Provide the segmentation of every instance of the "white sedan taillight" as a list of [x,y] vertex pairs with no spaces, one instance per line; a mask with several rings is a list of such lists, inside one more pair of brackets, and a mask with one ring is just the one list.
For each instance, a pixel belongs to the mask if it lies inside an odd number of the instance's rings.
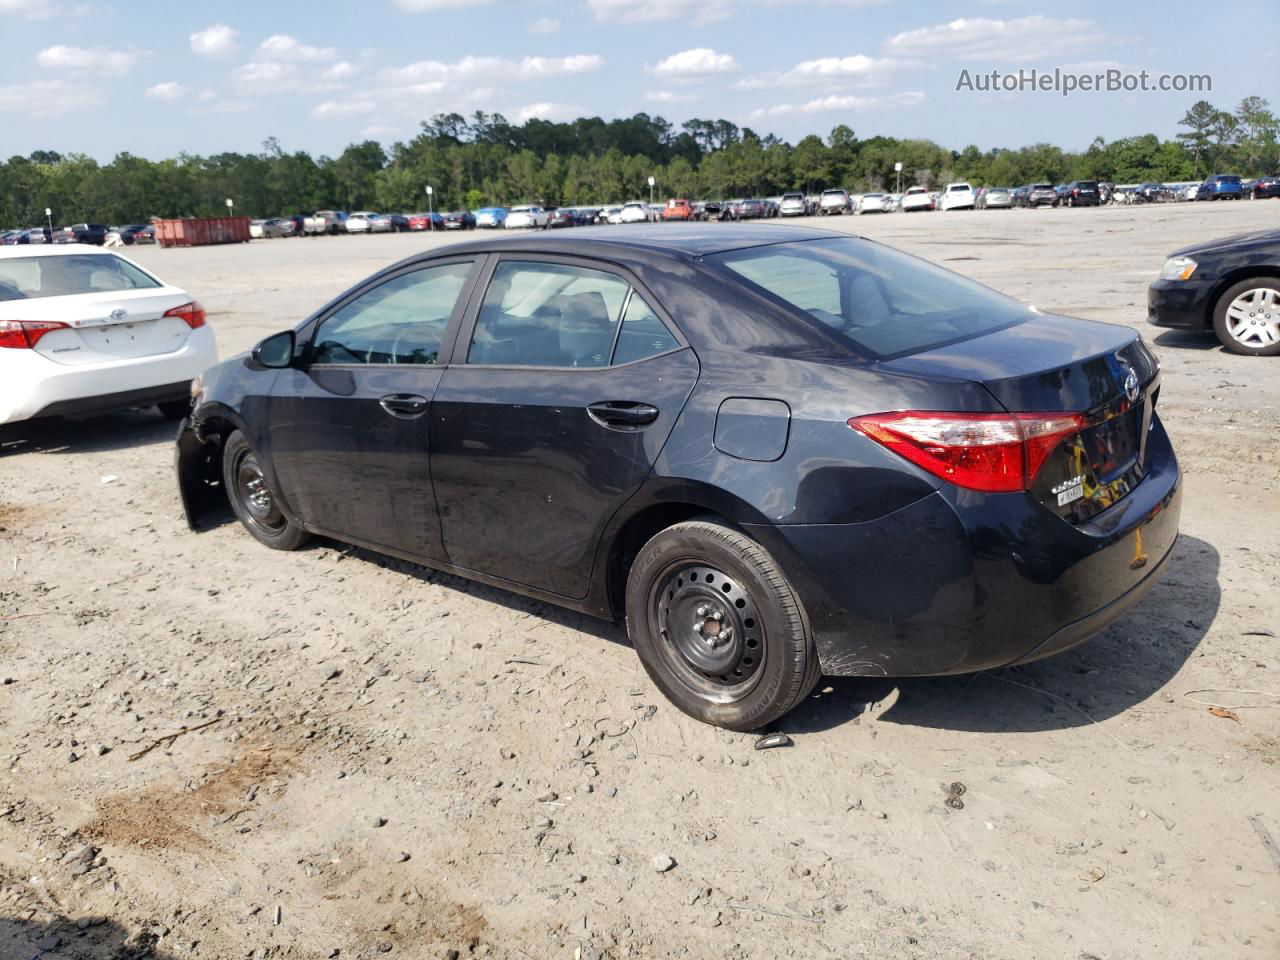
[[19,349],[32,349],[45,334],[55,330],[68,328],[68,324],[54,321],[34,321],[0,320],[0,348]]

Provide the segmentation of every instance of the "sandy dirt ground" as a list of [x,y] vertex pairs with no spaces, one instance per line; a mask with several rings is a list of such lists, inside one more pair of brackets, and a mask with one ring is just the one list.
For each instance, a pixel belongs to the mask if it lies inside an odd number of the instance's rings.
[[[1280,361],[1229,356],[1208,336],[1159,332],[1145,325],[1145,289],[1169,251],[1190,242],[1278,225],[1280,202],[1122,208],[883,215],[820,221],[890,242],[1049,310],[1130,325],[1152,340],[1165,368],[1161,409],[1187,475],[1182,534],[1163,580],[1133,613],[1076,651],[1035,665],[951,679],[828,680],[782,724],[795,746],[756,752],[754,739],[689,721],[651,688],[621,628],[328,541],[291,555],[263,549],[232,522],[196,536],[183,525],[172,472],[173,425],[150,411],[31,428],[0,460],[0,958],[480,957],[513,958],[1268,958],[1280,957],[1280,865],[1263,836],[1280,841],[1280,504]],[[138,259],[205,302],[225,357],[294,322],[377,267],[452,238],[417,235],[277,240],[213,249],[135,251]],[[965,784],[962,810],[945,805],[952,782]]]

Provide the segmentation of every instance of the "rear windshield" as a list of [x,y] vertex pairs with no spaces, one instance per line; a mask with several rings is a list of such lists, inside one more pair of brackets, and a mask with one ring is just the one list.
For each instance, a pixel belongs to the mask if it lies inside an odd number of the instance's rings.
[[1239,176],[1231,175],[1220,175],[1215,177],[1218,182],[1225,183],[1232,183],[1237,184],[1241,182],[1241,178]]
[[128,262],[112,254],[86,254],[58,256],[28,257],[0,260],[0,301],[31,299],[160,287],[159,282]]
[[824,196],[841,195],[845,194],[845,190],[835,189],[830,190],[825,190],[823,193]]
[[1091,189],[1095,190],[1099,187],[1096,181],[1077,181],[1077,187],[1083,189]]
[[1039,184],[1034,184],[1031,189],[1036,190],[1055,190],[1054,185],[1045,183],[1041,183]]
[[803,313],[849,342],[859,352],[882,359],[920,351],[974,337],[1017,323],[1032,316],[1028,307],[973,281],[919,259],[875,243],[857,238],[837,238],[777,244],[727,252],[706,258],[732,271],[753,287]]

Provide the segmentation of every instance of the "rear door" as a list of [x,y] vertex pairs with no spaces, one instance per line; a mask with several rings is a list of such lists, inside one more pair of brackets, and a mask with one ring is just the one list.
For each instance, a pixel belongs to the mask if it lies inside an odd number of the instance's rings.
[[647,477],[696,381],[698,362],[656,300],[623,270],[597,261],[509,254],[496,261],[483,295],[461,334],[432,406],[432,473],[448,560],[462,567],[571,598],[586,596],[599,537],[611,516]]
[[459,320],[477,272],[477,258],[460,258],[415,265],[380,279],[343,300],[312,325],[302,366],[281,371],[273,386],[268,406],[271,461],[285,501],[308,525],[337,537],[428,559],[443,558],[429,465],[430,406],[443,372],[438,361]]

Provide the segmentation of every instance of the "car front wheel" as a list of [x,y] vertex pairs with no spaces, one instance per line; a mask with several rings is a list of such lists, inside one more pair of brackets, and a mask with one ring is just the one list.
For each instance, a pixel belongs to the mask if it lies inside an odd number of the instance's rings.
[[266,546],[281,550],[295,550],[310,540],[312,535],[282,513],[275,493],[271,490],[257,455],[252,449],[243,433],[237,429],[225,440],[223,456],[223,476],[224,486],[234,513],[251,535]]
[[815,686],[821,674],[800,600],[769,554],[751,538],[710,518],[677,523],[654,536],[640,551],[628,575],[626,595],[628,634],[648,675],[674,705],[696,719],[733,730],[744,731],[764,727],[793,709]]
[[1242,355],[1259,356],[1280,356],[1280,280],[1260,277],[1242,281],[1227,289],[1219,298],[1214,311],[1213,326],[1218,339],[1228,351]]

